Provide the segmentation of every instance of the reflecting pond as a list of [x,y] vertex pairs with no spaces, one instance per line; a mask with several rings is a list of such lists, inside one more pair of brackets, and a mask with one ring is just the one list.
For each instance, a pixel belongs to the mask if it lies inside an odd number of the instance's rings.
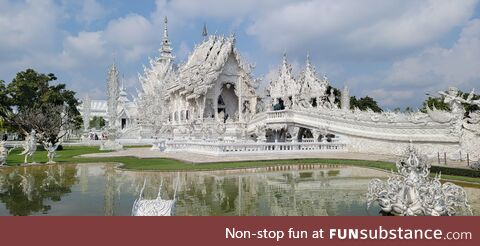
[[[162,198],[173,198],[175,183],[178,183],[176,215],[355,215],[378,215],[379,207],[374,206],[367,210],[365,202],[368,183],[374,177],[386,177],[387,173],[366,168],[327,165],[321,166],[303,165],[240,170],[201,172],[139,172],[118,170],[111,164],[80,164],[78,165],[64,165],[5,168],[0,169],[0,215],[91,215],[95,216],[106,215],[130,215],[133,202],[138,196],[145,179],[147,184],[143,196],[148,199],[154,199],[157,195],[160,185],[163,179]],[[467,192],[475,215],[479,215],[480,201],[480,189],[467,186]]]

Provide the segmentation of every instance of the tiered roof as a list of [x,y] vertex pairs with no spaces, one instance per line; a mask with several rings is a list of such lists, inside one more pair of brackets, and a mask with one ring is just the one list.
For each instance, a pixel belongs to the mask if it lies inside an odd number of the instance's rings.
[[307,58],[305,69],[299,75],[298,79],[295,79],[292,73],[292,68],[290,64],[288,64],[286,54],[284,54],[283,60],[279,70],[279,74],[276,80],[271,81],[268,89],[272,98],[280,98],[291,97],[299,95],[303,97],[315,97],[324,96],[329,84],[328,80],[325,75],[323,80],[318,79],[316,74],[315,67],[311,63],[309,55]]

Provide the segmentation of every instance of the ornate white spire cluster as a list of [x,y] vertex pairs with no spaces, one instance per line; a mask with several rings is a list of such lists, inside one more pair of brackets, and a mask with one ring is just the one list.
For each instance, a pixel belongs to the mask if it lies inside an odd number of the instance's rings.
[[316,75],[315,67],[311,63],[309,54],[307,58],[305,69],[300,73],[299,81],[300,89],[300,94],[306,97],[315,98],[325,96],[325,92],[326,92],[329,85],[328,80],[319,80]]
[[270,82],[269,90],[273,105],[277,105],[280,99],[282,100],[286,108],[306,108],[321,104],[323,101],[327,101],[325,98],[327,94],[327,89],[329,85],[328,79],[321,80],[317,78],[315,68],[311,63],[309,54],[307,57],[305,68],[296,80],[292,74],[292,68],[290,64],[288,64],[286,54],[284,54],[282,64],[279,70],[279,75],[277,79]]
[[164,32],[162,41],[162,45],[160,49],[160,57],[155,59],[149,59],[149,67],[144,67],[144,71],[143,74],[139,74],[139,80],[142,86],[142,91],[138,94],[139,104],[138,112],[140,120],[152,123],[157,122],[165,117],[163,113],[167,111],[165,107],[165,102],[164,98],[167,88],[177,75],[177,72],[174,65],[174,58],[175,58],[168,35],[168,20],[165,16],[164,25]]
[[282,64],[279,70],[279,75],[276,81],[270,81],[270,95],[272,98],[284,98],[291,97],[298,94],[298,85],[294,78],[292,74],[292,68],[290,64],[288,64],[287,57],[286,53],[283,56]]

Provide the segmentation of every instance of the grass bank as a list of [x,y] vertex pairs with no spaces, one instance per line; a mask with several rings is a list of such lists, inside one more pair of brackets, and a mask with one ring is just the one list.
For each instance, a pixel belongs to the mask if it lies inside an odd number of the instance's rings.
[[[76,163],[102,163],[109,162],[122,163],[124,169],[131,170],[166,171],[204,171],[213,170],[236,169],[262,167],[285,165],[308,164],[314,165],[317,164],[331,164],[346,165],[379,169],[388,171],[392,170],[396,170],[394,163],[379,161],[353,160],[331,159],[302,159],[280,160],[252,161],[230,162],[194,164],[183,162],[178,160],[161,158],[141,159],[134,157],[85,158],[75,158],[80,155],[94,153],[100,153],[98,146],[91,147],[67,146],[62,151],[58,151],[57,157],[54,159],[59,163],[63,164]],[[442,167],[439,169],[432,168],[432,172],[441,171],[442,178],[457,181],[476,183],[480,183],[480,171],[469,170],[465,169],[459,170],[455,168]],[[17,155],[22,151],[18,149],[13,151],[8,158],[8,165],[14,166],[23,163],[23,156]],[[46,151],[36,151],[35,156],[36,162],[44,163],[47,162]]]

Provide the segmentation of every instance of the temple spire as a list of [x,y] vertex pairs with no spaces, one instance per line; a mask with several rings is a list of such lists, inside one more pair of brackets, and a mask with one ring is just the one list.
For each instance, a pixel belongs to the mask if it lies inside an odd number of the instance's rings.
[[283,55],[283,63],[281,64],[286,65],[287,65],[288,61],[287,63],[287,55],[286,50]]
[[311,69],[312,65],[311,64],[310,54],[308,53],[307,52],[306,65],[307,69]]
[[206,39],[208,35],[208,32],[206,24],[204,24],[202,34],[203,38]]
[[172,55],[173,50],[171,47],[171,46],[168,35],[168,19],[169,18],[165,17],[164,22],[164,32],[162,40],[162,46],[160,50],[160,60],[170,60],[174,59],[173,53]]
[[119,94],[118,98],[118,102],[123,103],[128,102],[128,96],[125,85],[125,78],[123,74],[122,73],[122,78],[120,86]]
[[109,68],[107,78],[107,92],[108,100],[107,98],[108,114],[110,127],[114,127],[115,122],[117,117],[117,111],[116,113],[117,106],[117,102],[119,95],[119,79],[119,72],[114,58],[113,65]]
[[164,32],[163,39],[166,40],[164,39],[168,40],[168,19],[165,15],[164,22]]

